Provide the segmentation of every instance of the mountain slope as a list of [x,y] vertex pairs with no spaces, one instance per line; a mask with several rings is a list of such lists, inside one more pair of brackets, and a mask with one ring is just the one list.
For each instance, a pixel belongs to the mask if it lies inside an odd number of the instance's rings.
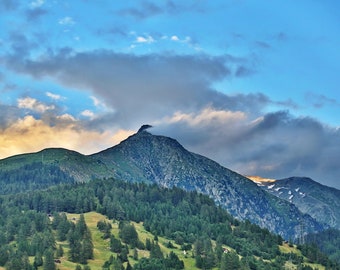
[[[111,177],[127,181],[136,182],[154,183],[166,187],[176,186],[188,191],[193,190],[209,195],[219,205],[226,209],[235,217],[244,220],[248,220],[281,235],[287,239],[292,238],[297,238],[302,234],[319,231],[325,228],[308,215],[300,212],[296,207],[285,200],[280,199],[263,190],[243,176],[236,173],[203,156],[189,152],[175,140],[167,137],[153,135],[143,129],[118,145],[92,155],[86,156],[76,152],[64,149],[46,149],[37,153],[15,156],[0,161],[0,194],[8,194],[44,188],[62,183],[68,183],[87,182],[96,178],[101,179]],[[305,231],[300,230],[303,222]]]
[[304,215],[293,205],[283,200],[278,199],[259,188],[255,183],[207,158],[190,152],[183,148],[176,140],[162,136],[155,136],[144,130],[133,135],[118,145],[93,155],[93,159],[100,160],[113,171],[115,177],[129,181],[139,181],[156,183],[166,187],[176,186],[189,191],[194,190],[210,196],[218,204],[225,208],[234,216],[243,220],[247,219],[263,227],[287,237],[298,237],[301,232],[300,224],[302,219],[308,230],[316,231],[324,228],[308,215]]
[[340,229],[340,190],[322,185],[309,178],[301,177],[293,177],[279,180],[272,182],[264,182],[259,185],[265,190],[276,196],[292,203],[299,208],[300,211],[309,215],[316,219],[317,221],[325,223],[331,227]]
[[47,187],[62,183],[66,183],[85,182],[95,178],[102,178],[108,175],[107,169],[100,161],[94,160],[77,152],[60,148],[50,148],[34,153],[18,155],[7,158],[0,161],[0,194],[11,194],[25,191],[48,188]]

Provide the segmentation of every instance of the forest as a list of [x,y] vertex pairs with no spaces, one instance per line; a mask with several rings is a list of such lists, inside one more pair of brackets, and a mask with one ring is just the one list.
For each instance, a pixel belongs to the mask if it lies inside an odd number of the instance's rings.
[[[168,240],[167,247],[171,250],[179,249],[194,261],[194,269],[284,269],[288,261],[298,269],[312,269],[311,264],[323,265],[325,269],[340,269],[340,266],[325,255],[314,245],[299,245],[297,253],[283,252],[281,247],[285,241],[281,237],[247,221],[243,222],[235,219],[220,207],[216,206],[212,199],[196,192],[186,192],[178,188],[162,188],[158,186],[141,183],[130,183],[113,179],[104,179],[81,184],[63,184],[43,190],[31,191],[16,194],[0,196],[0,266],[10,270],[41,269],[57,269],[61,257],[78,264],[75,269],[91,269],[88,262],[96,259],[94,255],[94,243],[83,214],[90,212],[97,212],[107,217],[108,221],[99,221],[96,226],[103,239],[107,239],[110,255],[100,269],[130,269],[141,270],[164,269],[185,269],[185,263],[172,251],[165,254],[160,247],[158,236]],[[142,224],[145,230],[153,235],[152,239],[141,240],[133,223]],[[77,220],[69,220],[67,213],[78,213],[81,217]],[[118,224],[119,234],[114,236],[112,229],[113,223]],[[61,245],[60,241],[67,241],[67,253]],[[147,256],[138,256],[143,250]]]

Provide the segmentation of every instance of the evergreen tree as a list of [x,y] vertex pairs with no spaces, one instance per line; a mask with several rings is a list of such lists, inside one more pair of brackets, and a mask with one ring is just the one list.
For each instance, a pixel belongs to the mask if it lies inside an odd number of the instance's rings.
[[133,254],[133,258],[134,260],[138,260],[138,250],[135,248],[134,247]]
[[133,270],[133,269],[129,262],[127,262],[127,265],[125,270]]
[[114,237],[114,235],[111,235],[110,240],[110,249],[111,251],[116,253],[120,253],[123,246],[120,240]]
[[54,253],[52,249],[48,249],[48,251],[47,249],[44,255],[45,255],[45,256],[43,264],[43,269],[46,270],[55,270],[56,268],[54,260],[54,255],[53,255]]
[[43,258],[41,253],[39,252],[37,252],[34,258],[34,260],[33,265],[36,270],[38,267],[43,265]]
[[62,246],[60,245],[59,245],[57,250],[56,253],[56,257],[60,258],[61,257],[64,255],[64,251]]
[[137,246],[138,238],[138,234],[134,226],[135,225],[133,225],[126,223],[121,223],[124,224],[120,226],[120,228],[119,235],[123,242],[130,245],[133,248]]
[[160,247],[158,243],[159,242],[153,242],[151,248],[150,254],[150,258],[152,258],[163,259],[164,257]]

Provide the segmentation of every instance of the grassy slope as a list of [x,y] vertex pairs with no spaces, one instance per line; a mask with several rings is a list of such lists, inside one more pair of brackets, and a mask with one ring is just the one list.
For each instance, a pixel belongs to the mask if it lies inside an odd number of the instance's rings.
[[[89,260],[88,263],[92,270],[101,270],[104,263],[113,253],[109,251],[109,244],[108,240],[104,240],[101,238],[102,234],[96,227],[98,221],[103,220],[109,221],[106,217],[98,213],[92,212],[84,214],[87,225],[91,231],[94,245],[95,247],[94,252],[95,260]],[[189,251],[187,255],[184,255],[179,246],[172,242],[178,249],[170,249],[165,246],[169,240],[161,237],[158,237],[159,244],[164,254],[168,254],[171,250],[178,255],[180,259],[184,261],[185,269],[191,270],[192,269],[197,269],[195,266],[195,260],[191,256],[191,251]],[[154,239],[154,235],[146,231],[141,223],[133,223],[138,233],[140,240],[145,243],[146,238]],[[67,261],[67,253],[68,251],[66,243],[62,243],[64,248],[65,257],[61,259],[62,263],[57,266],[61,270],[75,269],[76,264]],[[295,248],[297,247],[291,247],[287,244],[285,244],[280,247],[281,252],[292,252],[301,255],[300,251]],[[118,238],[118,223],[112,223],[112,233]],[[149,256],[149,251],[139,250],[139,258]],[[316,269],[324,270],[324,267],[314,264],[307,264]],[[68,214],[69,219],[73,218],[78,219],[80,214]],[[130,256],[129,260],[132,265],[136,263],[132,257],[132,250],[130,250]]]
[[[104,263],[113,253],[109,251],[109,241],[101,238],[102,234],[96,227],[98,221],[103,220],[110,222],[106,217],[98,213],[92,212],[84,214],[85,220],[87,225],[91,231],[92,237],[93,242],[95,247],[94,252],[95,260],[89,260],[88,264],[91,268],[91,270],[101,270]],[[198,269],[194,267],[195,262],[193,258],[191,258],[191,252],[187,255],[187,259],[179,247],[179,245],[177,249],[170,249],[166,247],[166,243],[170,240],[160,237],[158,237],[158,241],[161,248],[164,254],[170,253],[170,251],[174,251],[185,264],[185,269]],[[140,240],[145,243],[146,239],[149,238],[150,240],[154,239],[154,235],[146,231],[141,223],[133,223],[136,229]],[[67,261],[67,253],[68,251],[67,246],[63,246],[65,255],[62,259],[62,263],[58,266],[60,270],[75,269],[76,264],[71,262]],[[118,223],[112,223],[112,232],[118,239]],[[149,256],[149,252],[144,250],[139,250],[138,254],[139,258]],[[80,214],[67,214],[68,218],[71,219],[73,218],[78,219]],[[132,250],[130,250],[130,256],[129,260],[132,265],[137,262],[132,258]],[[177,245],[173,242],[174,246]]]
[[[103,220],[110,222],[105,216],[95,212],[85,213],[84,215],[86,223],[91,232],[94,245],[94,260],[89,260],[88,263],[92,270],[101,270],[104,263],[113,254],[109,249],[109,240],[104,240],[101,238],[102,234],[97,228],[97,222]],[[180,259],[184,261],[185,269],[189,270],[196,269],[195,265],[195,261],[191,256],[191,251],[189,251],[187,255],[184,255],[179,246],[172,242],[176,249],[170,249],[165,246],[169,241],[169,240],[158,236],[158,242],[164,254],[168,254],[171,250],[176,253]],[[64,250],[64,257],[61,258],[61,263],[57,265],[57,269],[64,270],[73,270],[78,265],[67,260],[68,252],[68,244],[65,242],[57,242],[57,245],[62,245]],[[133,223],[138,233],[139,239],[145,243],[146,238],[154,239],[154,235],[146,231],[141,223]],[[297,247],[291,247],[287,244],[283,244],[280,248],[280,251],[286,253],[296,253],[300,255],[300,251],[295,248]],[[118,223],[112,223],[112,232],[118,239]],[[141,249],[138,254],[139,258],[149,256],[149,252]],[[67,214],[68,218],[75,221],[79,219],[79,214]],[[315,269],[324,270],[324,267],[316,264],[307,264]],[[132,257],[132,250],[130,250],[130,256],[129,260],[132,265],[137,262]],[[294,265],[288,262],[286,264],[287,269],[297,269]],[[0,270],[4,270],[5,268],[0,267]],[[41,266],[39,269],[43,269]]]

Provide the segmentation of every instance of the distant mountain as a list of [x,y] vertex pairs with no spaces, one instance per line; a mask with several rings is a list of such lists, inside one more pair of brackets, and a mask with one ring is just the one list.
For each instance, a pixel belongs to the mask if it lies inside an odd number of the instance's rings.
[[[244,220],[248,220],[281,235],[287,239],[297,238],[302,234],[324,230],[326,226],[322,225],[309,215],[303,213],[294,205],[267,192],[245,177],[234,172],[205,157],[188,151],[175,140],[164,136],[152,135],[144,128],[118,145],[92,155],[86,156],[76,152],[63,149],[46,149],[37,153],[14,156],[0,161],[0,194],[16,193],[34,189],[40,189],[63,183],[87,182],[93,179],[99,179],[111,177],[127,181],[136,182],[156,183],[161,186],[166,187],[176,186],[188,191],[194,190],[210,196],[216,203],[229,211],[234,217]],[[300,229],[302,223],[304,230]]]
[[259,186],[270,193],[291,203],[298,207],[300,211],[309,215],[316,219],[319,223],[324,223],[331,227],[340,229],[340,190],[326,186],[316,182],[309,178],[301,177],[293,177],[269,182],[267,181],[257,182]]

